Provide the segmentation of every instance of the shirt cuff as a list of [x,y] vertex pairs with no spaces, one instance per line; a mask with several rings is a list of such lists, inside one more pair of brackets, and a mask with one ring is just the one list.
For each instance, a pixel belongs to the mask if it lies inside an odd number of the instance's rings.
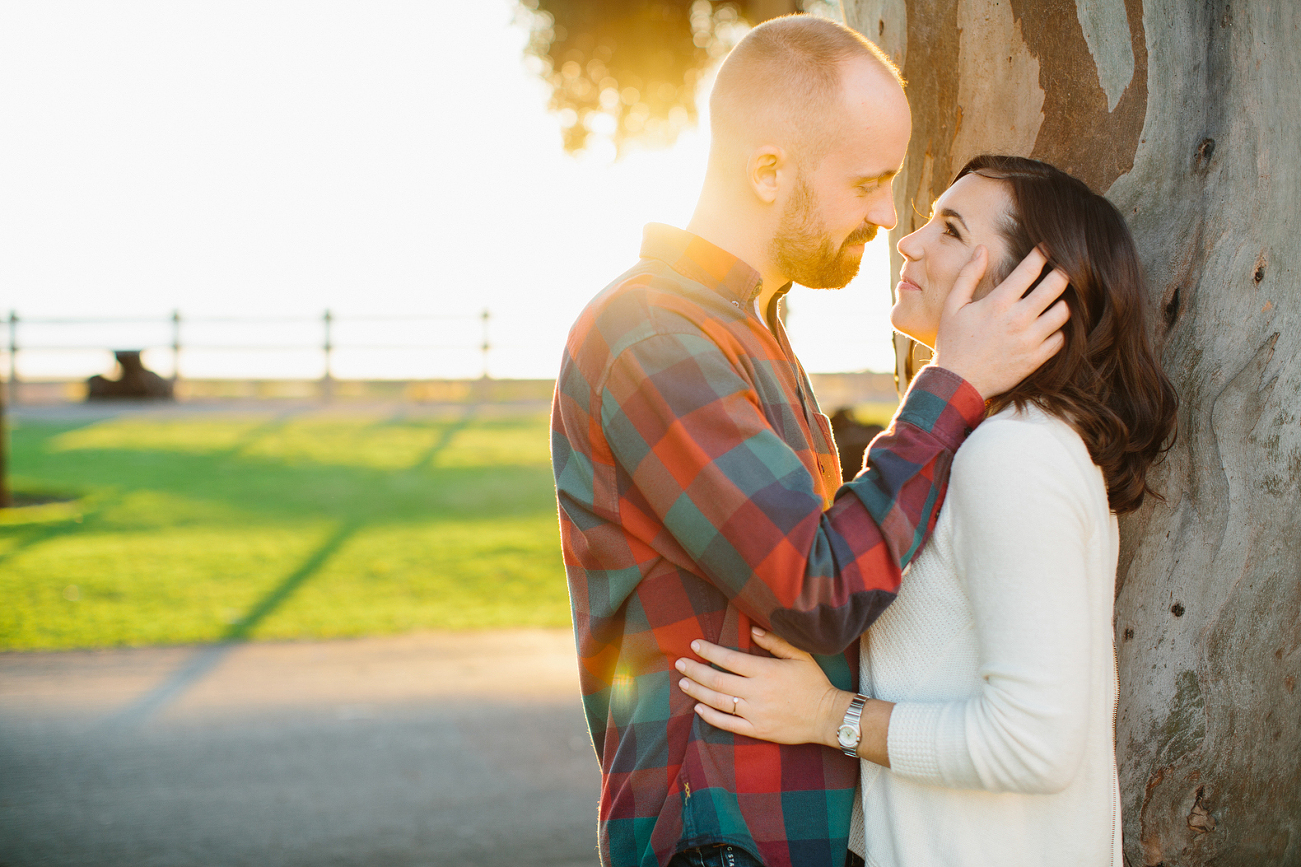
[[897,419],[921,428],[955,451],[984,418],[985,404],[978,391],[963,378],[944,368],[928,365],[921,370],[910,385]]

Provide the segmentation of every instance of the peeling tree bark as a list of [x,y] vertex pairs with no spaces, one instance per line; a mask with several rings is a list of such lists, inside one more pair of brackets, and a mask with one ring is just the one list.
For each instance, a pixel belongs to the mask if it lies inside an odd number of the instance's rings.
[[1149,275],[1156,343],[1181,399],[1178,442],[1152,477],[1164,497],[1123,520],[1116,620],[1121,686],[1117,735],[1128,864],[1301,864],[1301,553],[1301,148],[1301,4],[1287,0],[844,0],[846,20],[893,55],[908,80],[915,130],[904,172],[896,183],[897,239],[914,228],[962,163],[978,152],[1008,152],[1049,160],[1105,192],[1130,221]]

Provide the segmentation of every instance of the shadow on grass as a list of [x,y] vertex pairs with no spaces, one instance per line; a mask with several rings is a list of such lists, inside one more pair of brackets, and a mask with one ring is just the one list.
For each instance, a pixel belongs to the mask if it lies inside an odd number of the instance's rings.
[[[183,451],[96,446],[59,450],[56,441],[62,428],[39,430],[30,424],[15,443],[14,462],[36,484],[110,492],[123,500],[138,492],[179,498],[194,506],[190,511],[171,511],[157,516],[139,511],[113,515],[115,530],[157,531],[162,524],[186,523],[199,514],[203,521],[217,523],[323,519],[344,522],[363,515],[370,523],[403,522],[435,516],[552,511],[554,505],[550,465],[535,460],[477,465],[438,466],[439,458],[453,441],[475,425],[478,408],[469,405],[458,417],[436,426],[409,424],[412,431],[433,439],[418,456],[401,469],[317,460],[301,452],[286,454],[249,454],[253,447],[290,423],[287,413],[249,430],[235,443],[213,451]],[[535,419],[492,423],[534,426]]]
[[[109,721],[112,728],[123,728],[141,724],[182,696],[218,666],[235,645],[247,641],[255,627],[283,605],[299,588],[320,571],[333,555],[369,523],[358,513],[347,518],[295,569],[230,627],[217,643],[199,648],[180,666],[161,683]],[[438,456],[468,426],[477,409],[471,404],[456,422],[444,428],[433,444],[413,464],[396,475],[409,476],[430,467]],[[274,430],[274,425],[261,425],[227,454],[237,453],[246,443]]]
[[273,434],[282,431],[290,419],[301,412],[301,409],[291,408],[279,413],[247,431],[232,445],[227,449],[213,453],[212,457],[216,460],[228,460],[238,457],[255,444]]
[[80,532],[82,528],[74,521],[69,519],[64,521],[45,523],[33,526],[29,525],[15,531],[9,531],[19,537],[17,542],[7,550],[0,554],[0,569],[9,560],[28,549],[58,538]]
[[[17,555],[34,547],[65,537],[76,535],[94,527],[101,514],[116,505],[120,498],[111,497],[83,503],[87,508],[74,514],[65,514],[32,523],[0,524],[0,531],[7,535],[18,535],[18,541],[6,551],[0,553],[0,567]],[[44,501],[43,505],[68,503],[76,504],[81,497],[69,495],[61,495]]]
[[[0,533],[19,536],[18,541],[6,551],[0,553],[0,567],[22,551],[55,539],[83,531],[87,514],[44,516],[30,522],[21,517],[23,511],[33,511],[42,506],[75,502],[83,496],[69,489],[61,490],[44,487],[39,490],[33,488],[15,487],[11,492],[11,505],[4,510],[6,520],[0,523]],[[65,421],[38,423],[48,436],[64,434],[96,423],[95,418],[73,422]],[[0,435],[7,434],[10,438],[30,424],[24,421],[9,419],[9,432],[0,431]],[[90,514],[94,514],[107,504],[101,503]],[[12,446],[6,444],[10,450],[12,463]]]
[[46,492],[30,492],[21,490],[10,492],[10,505],[6,508],[21,509],[27,507],[73,502],[78,499],[78,495]]
[[235,645],[245,642],[253,629],[288,599],[301,585],[318,572],[334,553],[363,527],[362,521],[352,521],[339,527],[291,573],[265,596],[243,617],[236,621],[217,643],[199,648],[179,667],[160,684],[113,718],[110,724],[115,727],[127,727],[139,724],[177,699],[217,667]]
[[340,526],[295,570],[242,617],[234,622],[219,642],[224,643],[245,641],[256,626],[279,607],[309,578],[316,574],[329,559],[337,551],[365,525],[363,521],[354,519]]
[[459,418],[444,428],[439,438],[433,443],[429,449],[407,468],[405,474],[413,474],[432,467],[435,460],[455,438],[459,434],[467,427],[477,412],[478,404],[472,404],[467,406]]

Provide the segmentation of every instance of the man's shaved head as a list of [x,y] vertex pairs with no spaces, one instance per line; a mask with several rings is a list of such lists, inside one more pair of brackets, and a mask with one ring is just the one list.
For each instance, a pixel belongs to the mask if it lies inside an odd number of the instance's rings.
[[711,134],[718,153],[748,150],[757,144],[776,144],[790,149],[803,166],[815,165],[836,142],[838,129],[843,117],[843,66],[851,60],[867,60],[900,87],[904,83],[897,68],[877,46],[852,29],[829,20],[807,15],[792,15],[770,20],[751,30],[730,53],[718,73],[710,98]]
[[760,272],[763,289],[758,301],[766,311],[781,286],[793,281],[805,286],[833,288],[845,285],[856,273],[866,244],[880,227],[891,228],[897,223],[892,186],[906,155],[912,120],[898,70],[872,43],[847,27],[806,14],[773,19],[752,30],[733,50],[719,70],[710,101],[712,142],[702,191],[687,229],[744,260]]

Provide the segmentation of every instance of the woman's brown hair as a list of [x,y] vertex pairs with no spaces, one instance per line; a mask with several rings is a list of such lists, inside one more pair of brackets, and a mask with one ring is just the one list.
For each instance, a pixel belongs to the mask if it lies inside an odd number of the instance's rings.
[[1070,282],[1062,297],[1070,308],[1063,349],[1015,388],[989,400],[989,413],[1033,403],[1070,424],[1079,434],[1105,477],[1111,511],[1120,514],[1137,509],[1150,489],[1146,481],[1147,470],[1173,438],[1177,405],[1176,393],[1153,353],[1147,331],[1147,295],[1135,245],[1123,217],[1112,204],[1079,180],[1046,163],[1018,157],[985,155],[970,160],[954,180],[972,173],[1006,182],[1014,208],[1000,228],[1010,248],[994,282],[998,282],[1037,245],[1043,249],[1051,265],[1066,273]]

